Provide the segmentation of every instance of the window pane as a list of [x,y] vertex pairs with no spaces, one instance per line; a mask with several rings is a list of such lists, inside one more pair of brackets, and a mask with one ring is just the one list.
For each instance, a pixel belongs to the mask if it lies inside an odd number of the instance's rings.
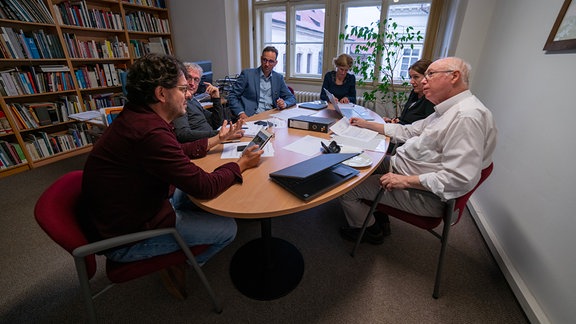
[[286,51],[286,29],[285,23],[286,15],[286,11],[272,11],[268,12],[263,12],[261,30],[263,43],[262,45],[262,49],[267,46],[273,46],[277,48],[279,53],[278,56],[278,62],[274,70],[280,73],[285,73],[286,63],[285,65]]
[[314,8],[307,7],[306,9],[300,9],[296,8],[295,13],[295,25],[294,46],[295,61],[294,62],[294,70],[297,75],[307,77],[311,76],[320,77],[318,71],[322,71],[322,53],[324,41],[324,27],[325,9],[320,7]]
[[428,22],[428,18],[430,13],[431,1],[418,1],[420,2],[409,4],[390,4],[388,12],[388,17],[398,24],[396,31],[401,33],[405,31],[406,27],[410,26],[414,28],[413,32],[420,32],[422,39],[412,42],[413,48],[412,50],[409,45],[405,47],[402,54],[397,61],[403,63],[395,65],[394,74],[395,78],[408,78],[408,67],[421,58],[421,51],[424,41]]
[[[381,8],[380,6],[364,6],[360,7],[350,7],[346,8],[346,17],[345,24],[346,28],[345,33],[348,34],[353,26],[362,27],[370,27],[373,22],[377,22],[380,20]],[[360,51],[357,55],[355,52],[358,46],[366,45],[366,41],[362,39],[357,39],[351,36],[349,39],[344,41],[344,52],[352,56],[356,62],[359,56],[365,63],[370,52]],[[363,79],[362,75],[356,74],[357,78]],[[369,62],[373,67],[373,62]]]
[[[408,26],[414,27],[413,32],[420,32],[422,39],[413,43],[414,48],[412,50],[409,45],[402,51],[393,65],[394,71],[394,78],[399,81],[404,77],[408,77],[408,67],[413,63],[420,59],[430,12],[431,0],[415,1],[409,4],[395,4],[391,3],[386,16],[398,25],[394,31],[401,35]],[[372,24],[380,21],[381,6],[356,6],[356,7],[346,7],[346,22],[347,28],[345,33],[348,34],[352,26],[365,27],[373,27],[377,29],[377,24]],[[366,44],[366,40],[350,38],[344,41],[344,51],[355,58],[361,56],[363,61],[373,65],[374,62],[370,62],[368,55],[370,51],[355,54],[355,49],[360,45]],[[385,64],[385,57],[382,57],[381,65]],[[363,78],[360,74],[356,78]]]

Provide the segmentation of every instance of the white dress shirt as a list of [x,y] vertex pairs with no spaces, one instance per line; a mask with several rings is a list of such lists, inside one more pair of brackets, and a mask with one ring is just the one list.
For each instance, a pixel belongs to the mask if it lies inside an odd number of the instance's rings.
[[395,155],[390,159],[396,173],[406,175],[418,175],[421,184],[430,191],[445,200],[461,196],[472,190],[479,180],[481,170],[492,164],[492,154],[495,148],[497,131],[491,112],[468,90],[467,90],[435,106],[435,113],[422,120],[417,121],[409,125],[393,124],[385,124],[385,134],[405,144],[399,147]]

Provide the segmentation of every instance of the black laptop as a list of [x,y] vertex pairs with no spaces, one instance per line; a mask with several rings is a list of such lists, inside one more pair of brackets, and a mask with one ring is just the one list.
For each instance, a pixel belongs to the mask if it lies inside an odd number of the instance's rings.
[[360,153],[332,153],[330,154],[322,154],[291,166],[274,172],[269,175],[272,180],[299,198],[305,201],[309,200],[329,190],[351,178],[357,175],[360,171],[340,163],[342,162],[359,154]]

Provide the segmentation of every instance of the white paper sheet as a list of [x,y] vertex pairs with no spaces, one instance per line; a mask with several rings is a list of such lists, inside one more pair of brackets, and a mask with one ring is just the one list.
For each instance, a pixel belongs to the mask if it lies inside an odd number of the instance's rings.
[[343,137],[348,137],[360,141],[368,142],[374,139],[378,133],[374,131],[367,129],[351,125],[346,117],[343,117],[336,123],[330,127],[330,130],[337,135]]
[[[242,153],[237,150],[237,147],[241,145],[248,145],[250,142],[235,142],[233,143],[225,143],[223,149],[221,156],[221,159],[239,159]],[[274,152],[273,143],[269,141],[264,147],[264,152],[262,157],[274,157]]]

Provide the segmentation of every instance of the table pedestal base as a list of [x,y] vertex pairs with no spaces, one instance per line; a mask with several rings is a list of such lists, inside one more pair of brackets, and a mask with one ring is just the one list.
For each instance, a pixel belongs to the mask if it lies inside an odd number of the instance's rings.
[[249,242],[243,246],[236,252],[231,261],[230,272],[232,280],[237,289],[248,297],[258,300],[272,300],[285,296],[295,288],[299,283],[303,275],[304,269],[304,261],[302,256],[295,246],[288,242],[279,238],[267,237],[263,237]]

